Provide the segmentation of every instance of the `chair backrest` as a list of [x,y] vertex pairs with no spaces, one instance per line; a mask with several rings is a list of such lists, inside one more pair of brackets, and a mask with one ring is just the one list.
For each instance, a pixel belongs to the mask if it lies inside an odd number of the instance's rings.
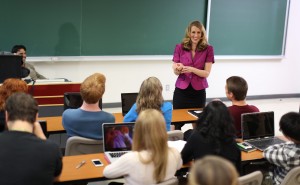
[[[71,108],[71,109],[75,109],[81,107],[81,106],[83,102],[82,98],[80,94],[80,92],[65,92],[64,95],[64,110]],[[99,106],[101,110],[102,108],[102,99],[99,100]]]
[[285,177],[281,184],[282,185],[300,185],[300,166],[298,167],[296,167],[289,171],[288,173]]
[[166,181],[156,184],[157,185],[178,185],[178,181],[177,178],[173,177],[175,178],[172,178]]
[[82,137],[78,136],[72,136],[67,139],[65,153],[66,156],[77,155],[88,154],[95,153],[99,153],[103,152],[103,140],[96,140]]
[[183,140],[183,136],[184,136],[183,132],[180,130],[171,130],[173,131],[169,131],[167,132],[168,136],[168,140],[170,141]]
[[242,185],[261,185],[263,179],[263,175],[261,171],[255,171],[253,172],[243,176],[239,177],[239,184]]
[[122,114],[124,117],[127,112],[128,114],[128,112],[132,106],[136,101],[136,99],[138,95],[138,93],[121,93],[121,98],[122,110]]

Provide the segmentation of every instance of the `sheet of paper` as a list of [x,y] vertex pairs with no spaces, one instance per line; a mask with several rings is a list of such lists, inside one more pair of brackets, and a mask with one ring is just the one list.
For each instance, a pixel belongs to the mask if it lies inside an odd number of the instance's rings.
[[171,147],[175,148],[180,152],[181,152],[186,143],[186,141],[181,140],[178,140],[174,141],[168,141],[168,146]]

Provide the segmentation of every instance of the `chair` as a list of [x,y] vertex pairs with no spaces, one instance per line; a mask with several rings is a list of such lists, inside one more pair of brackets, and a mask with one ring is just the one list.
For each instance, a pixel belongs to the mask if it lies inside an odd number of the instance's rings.
[[[82,98],[80,94],[80,92],[65,92],[64,95],[64,110],[71,108],[71,109],[75,109],[81,107],[81,106],[83,102]],[[102,108],[102,99],[99,100],[99,106],[101,110]]]
[[296,167],[289,171],[282,182],[281,185],[300,185],[300,166],[298,167]]
[[178,182],[177,178],[172,178],[168,180],[157,184],[155,185],[178,185]]
[[255,171],[253,172],[248,174],[240,177],[238,178],[239,182],[240,185],[261,185],[263,179],[263,175],[261,171]]
[[65,155],[67,156],[76,155],[89,154],[94,153],[98,153],[103,152],[103,140],[96,140],[82,137],[78,136],[72,136],[67,139],[66,146]]
[[173,131],[169,131],[167,132],[168,136],[168,140],[170,141],[183,140],[183,132],[180,130],[171,130]]
[[121,105],[122,109],[122,114],[124,117],[126,113],[128,113],[132,106],[136,101],[138,94],[139,93],[121,93],[121,101],[122,107]]

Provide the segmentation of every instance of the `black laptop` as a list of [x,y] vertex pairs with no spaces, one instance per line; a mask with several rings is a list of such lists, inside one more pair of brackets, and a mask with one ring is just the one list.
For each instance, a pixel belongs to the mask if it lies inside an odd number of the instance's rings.
[[242,138],[245,142],[262,151],[266,149],[268,147],[275,144],[283,143],[286,142],[276,137],[275,136],[275,131],[274,126],[275,128],[274,119],[274,113],[275,112],[272,111],[268,112],[262,112],[248,113],[242,114],[241,120],[242,128]]

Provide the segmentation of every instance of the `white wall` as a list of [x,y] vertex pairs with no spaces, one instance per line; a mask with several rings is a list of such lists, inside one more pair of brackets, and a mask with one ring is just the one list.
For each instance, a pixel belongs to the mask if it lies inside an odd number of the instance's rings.
[[[300,93],[300,28],[299,20],[300,16],[300,0],[291,0],[290,12],[289,17],[287,34],[286,53],[285,57],[281,59],[257,60],[253,59],[243,60],[233,60],[217,59],[213,67],[210,75],[208,79],[210,87],[207,90],[207,98],[221,97],[225,97],[224,90],[225,81],[229,76],[236,75],[242,76],[248,81],[249,89],[248,95],[292,94],[296,93]],[[170,85],[170,91],[164,91],[164,98],[171,101],[176,77],[172,72],[171,65],[171,58],[168,60],[138,60],[124,61],[120,60],[116,61],[76,61],[44,62],[35,61],[34,64],[39,72],[49,78],[55,78],[64,77],[75,82],[81,82],[86,77],[95,72],[100,72],[106,75],[107,79],[106,93],[103,98],[104,103],[120,102],[120,92],[137,92],[142,81],[149,76],[155,76],[159,78],[164,86]],[[35,59],[28,57],[28,61]]]

